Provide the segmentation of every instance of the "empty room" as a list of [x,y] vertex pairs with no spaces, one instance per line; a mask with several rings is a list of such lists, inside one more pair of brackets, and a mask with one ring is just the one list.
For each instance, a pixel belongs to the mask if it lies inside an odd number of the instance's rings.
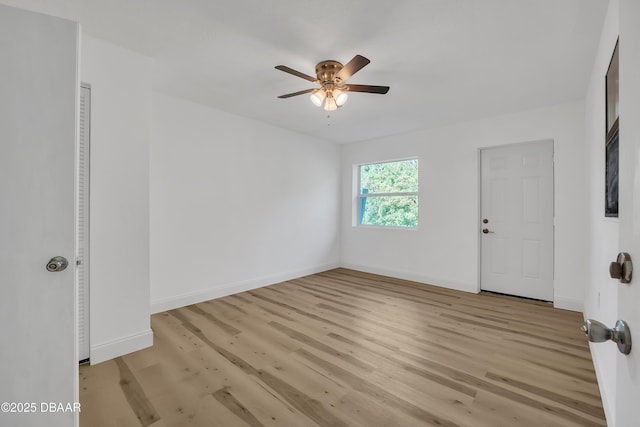
[[0,0],[0,215],[2,352],[0,358],[0,426],[224,426],[487,426],[639,426],[640,353],[632,344],[640,341],[640,289],[632,268],[640,253],[640,3],[635,0],[426,0],[317,2],[285,0],[229,2],[198,0]]

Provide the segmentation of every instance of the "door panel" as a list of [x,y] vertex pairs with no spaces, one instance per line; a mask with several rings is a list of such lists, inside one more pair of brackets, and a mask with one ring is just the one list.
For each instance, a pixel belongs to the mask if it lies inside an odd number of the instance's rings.
[[[639,426],[638,404],[640,393],[640,268],[640,191],[640,115],[640,27],[637,22],[637,18],[640,14],[640,3],[636,0],[620,0],[620,26],[619,63],[620,69],[619,96],[619,157],[620,161],[619,182],[619,250],[629,253],[636,267],[631,282],[627,284],[611,284],[618,287],[618,318],[627,322],[632,335],[632,349],[629,355],[617,354],[616,392],[615,397],[616,427]],[[615,260],[617,254],[611,254],[611,261]]]
[[534,279],[539,279],[541,267],[540,264],[540,241],[536,240],[524,239],[523,242],[522,261],[523,267],[523,278]]
[[[0,146],[0,309],[0,340],[2,347],[0,354],[0,402],[35,403],[35,413],[0,413],[0,425],[39,426],[69,426],[77,422],[77,413],[43,411],[42,402],[73,403],[77,401],[77,384],[74,233],[74,186],[77,92],[77,61],[78,25],[72,22],[0,5]],[[69,268],[60,272],[48,272],[45,267],[53,256],[63,256],[69,260]]]
[[492,178],[490,182],[490,195],[491,201],[487,215],[491,217],[494,224],[504,222],[507,214],[506,196],[508,187],[508,183],[506,179],[502,178]]
[[481,151],[481,216],[489,222],[481,224],[481,228],[489,232],[481,234],[481,288],[485,290],[545,300],[553,301],[553,141],[547,141],[486,149]]
[[540,177],[536,176],[534,177],[526,177],[522,179],[523,207],[523,224],[539,224],[540,220],[539,212],[540,214]]
[[508,264],[504,262],[507,254],[506,244],[506,240],[499,238],[493,238],[490,242],[486,243],[490,246],[491,268],[491,273],[494,275],[503,275],[507,273],[506,265]]

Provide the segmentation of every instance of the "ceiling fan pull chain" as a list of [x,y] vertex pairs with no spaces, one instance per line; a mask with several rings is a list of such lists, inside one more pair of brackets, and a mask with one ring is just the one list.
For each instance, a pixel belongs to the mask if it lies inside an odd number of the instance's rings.
[[327,126],[330,126],[331,124],[330,118],[330,114],[327,114]]

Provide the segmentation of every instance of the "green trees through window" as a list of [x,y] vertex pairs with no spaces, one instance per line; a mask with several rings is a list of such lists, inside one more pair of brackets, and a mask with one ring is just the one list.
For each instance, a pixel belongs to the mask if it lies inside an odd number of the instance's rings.
[[358,168],[359,178],[359,224],[366,225],[400,227],[417,227],[418,223],[418,159],[360,165]]

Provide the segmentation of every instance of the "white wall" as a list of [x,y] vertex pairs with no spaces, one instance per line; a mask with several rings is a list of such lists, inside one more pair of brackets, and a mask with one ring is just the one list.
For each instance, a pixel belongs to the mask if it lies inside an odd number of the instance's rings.
[[90,189],[90,355],[93,364],[151,345],[152,333],[150,329],[149,310],[149,127],[151,84],[150,59],[130,51],[85,35],[82,39],[81,60],[81,80],[92,85]]
[[151,296],[152,312],[157,312],[332,268],[338,265],[339,257],[339,148],[334,144],[263,124],[166,95],[153,93],[151,162]]
[[[585,298],[585,317],[599,320],[610,326],[616,324],[618,285],[609,276],[608,269],[609,263],[615,259],[618,251],[618,219],[604,218],[604,207],[605,189],[604,185],[605,163],[605,77],[618,35],[618,0],[611,0],[603,28],[599,47],[586,97],[586,115],[587,177],[590,190],[588,197],[588,222],[589,244],[587,286]],[[606,415],[610,425],[615,425],[614,407],[616,399],[615,371],[617,350],[616,346],[598,344],[590,346]]]
[[[522,142],[553,139],[555,143],[555,263],[554,297],[556,306],[581,311],[584,291],[587,239],[584,231],[587,225],[585,215],[587,187],[585,181],[584,106],[581,101],[561,105],[371,141],[343,146],[342,153],[342,232],[341,257],[343,266],[474,292],[479,290],[479,148]],[[354,164],[400,158],[418,155],[420,163],[420,215],[418,231],[353,227],[352,219],[354,200],[352,191],[352,172]]]

